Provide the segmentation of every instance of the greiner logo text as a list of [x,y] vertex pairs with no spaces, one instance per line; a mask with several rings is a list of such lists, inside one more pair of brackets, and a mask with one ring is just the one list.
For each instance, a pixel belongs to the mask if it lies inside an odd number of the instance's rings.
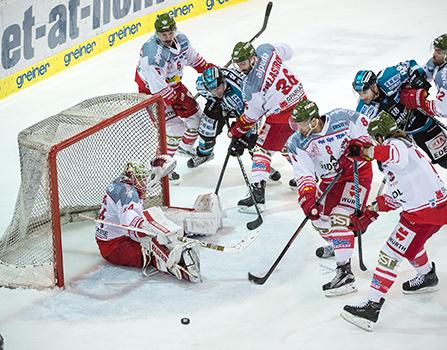
[[228,0],[206,0],[206,7],[208,11],[212,10],[217,4],[223,5],[224,3],[230,1]]
[[110,47],[114,46],[117,40],[121,41],[122,40],[128,36],[132,36],[138,33],[140,26],[141,28],[141,23],[139,22],[135,24],[133,24],[130,26],[124,26],[119,30],[115,32],[114,32],[108,36],[108,43]]
[[46,74],[50,66],[49,62],[44,64],[36,67],[32,67],[29,71],[21,75],[16,77],[16,83],[18,88],[21,89],[24,84],[28,81],[30,82],[37,77],[42,76]]
[[93,42],[83,45],[80,46],[74,50],[64,55],[64,64],[65,66],[69,66],[73,59],[77,60],[78,59],[84,55],[89,54],[94,51],[94,47],[96,46],[96,42],[94,40]]

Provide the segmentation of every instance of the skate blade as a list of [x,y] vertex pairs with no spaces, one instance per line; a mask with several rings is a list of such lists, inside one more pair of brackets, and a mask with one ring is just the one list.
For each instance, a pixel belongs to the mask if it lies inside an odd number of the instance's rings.
[[372,332],[374,329],[374,325],[375,323],[369,320],[359,317],[356,316],[344,310],[340,314],[343,319],[360,328],[369,332]]
[[331,289],[329,290],[323,291],[325,296],[327,297],[331,297],[344,295],[352,293],[357,292],[357,288],[354,284],[354,282],[351,283],[335,289]]
[[[255,207],[254,205],[249,207],[245,206],[238,206],[239,210],[240,213],[249,214],[257,214],[257,212]],[[260,212],[262,213],[263,212],[265,208],[265,204],[257,204]]]
[[409,295],[414,294],[421,294],[435,292],[439,290],[440,289],[438,285],[435,286],[422,288],[418,290],[414,291],[408,291],[402,290],[403,294]]

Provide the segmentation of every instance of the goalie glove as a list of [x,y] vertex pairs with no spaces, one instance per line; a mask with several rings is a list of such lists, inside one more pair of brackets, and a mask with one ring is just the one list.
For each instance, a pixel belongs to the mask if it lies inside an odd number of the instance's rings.
[[149,184],[149,188],[153,188],[154,186],[158,184],[162,177],[169,175],[176,167],[176,160],[171,157],[167,155],[158,155],[153,158],[150,163],[151,167],[151,176]]

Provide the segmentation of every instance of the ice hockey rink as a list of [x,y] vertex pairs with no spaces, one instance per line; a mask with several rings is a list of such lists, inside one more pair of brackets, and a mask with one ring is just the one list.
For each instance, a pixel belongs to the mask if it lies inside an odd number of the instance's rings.
[[[356,248],[352,263],[359,292],[335,298],[324,297],[320,287],[334,276],[335,261],[315,258],[314,251],[323,242],[309,224],[305,227],[267,282],[261,286],[248,282],[247,272],[264,275],[304,218],[288,183],[293,170],[278,153],[272,163],[283,174],[280,183],[269,183],[266,192],[267,207],[258,239],[242,253],[231,255],[204,249],[201,253],[203,284],[190,284],[159,273],[147,279],[139,270],[108,265],[100,257],[96,247],[93,223],[85,222],[65,226],[63,238],[66,289],[34,290],[0,288],[0,332],[5,340],[5,350],[40,349],[50,350],[71,349],[107,350],[120,349],[389,349],[447,349],[447,228],[443,229],[428,242],[427,250],[431,259],[436,262],[441,291],[419,295],[402,295],[401,284],[415,274],[408,262],[402,262],[399,276],[387,298],[374,332],[368,333],[344,321],[339,315],[344,305],[361,301],[366,297],[379,251],[398,219],[398,212],[382,214],[363,237],[364,258],[369,271],[359,271]],[[373,2],[316,0],[312,1],[275,0],[267,29],[254,44],[285,42],[294,49],[295,55],[289,64],[300,77],[309,98],[317,102],[322,112],[339,107],[355,109],[356,98],[351,89],[351,82],[357,69],[371,69],[377,72],[384,67],[412,58],[423,65],[431,55],[430,44],[434,37],[446,31],[447,4],[446,0],[377,0]],[[0,102],[0,134],[1,156],[0,237],[5,230],[12,216],[20,181],[19,159],[16,139],[19,131],[43,119],[91,97],[120,92],[135,92],[134,71],[144,36],[106,52]],[[178,27],[206,59],[217,64],[226,64],[235,42],[250,39],[261,27],[267,0],[253,0],[179,23]],[[196,169],[187,169],[186,158],[178,158],[178,171],[184,179],[180,185],[171,187],[172,205],[191,206],[198,194],[213,192],[230,139],[221,134],[216,151],[216,158]],[[245,224],[256,216],[239,213],[235,203],[247,193],[236,159],[231,159],[219,193],[227,215],[222,232],[208,240],[221,244],[232,244],[246,235]],[[184,82],[193,92],[197,75],[193,69],[186,68]],[[372,193],[376,193],[382,178],[377,170]],[[245,154],[244,164],[249,170],[251,160]],[[180,324],[183,317],[190,318],[190,325]],[[447,172],[438,168],[441,175],[447,181]]]

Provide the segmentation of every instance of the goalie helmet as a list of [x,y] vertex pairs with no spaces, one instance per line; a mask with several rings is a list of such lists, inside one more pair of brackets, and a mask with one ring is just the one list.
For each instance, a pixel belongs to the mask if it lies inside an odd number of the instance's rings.
[[256,55],[256,52],[254,48],[250,42],[238,42],[235,46],[232,53],[232,59],[234,63],[237,63],[245,61]]
[[444,51],[447,51],[447,33],[445,34],[443,34],[434,39],[433,43],[433,47]]
[[135,187],[141,199],[144,199],[145,197],[147,185],[147,181],[151,173],[151,172],[147,166],[140,162],[132,161],[128,161],[123,170],[122,177],[123,175],[123,181]]
[[174,30],[176,30],[176,23],[174,19],[168,13],[165,13],[158,15],[155,21],[154,27],[155,27],[156,32],[166,32]]
[[210,67],[205,70],[202,75],[202,78],[205,88],[210,91],[215,89],[223,83],[223,76],[221,70],[217,67]]
[[374,139],[378,136],[382,136],[383,138],[387,138],[391,136],[399,130],[399,129],[395,120],[389,113],[385,111],[381,111],[380,113],[371,120],[368,126],[368,132]]
[[291,116],[294,122],[299,123],[303,121],[310,120],[314,118],[319,118],[319,112],[318,107],[315,102],[305,99],[296,104],[296,105],[292,111],[292,112]]
[[352,84],[353,89],[357,92],[363,92],[371,88],[377,81],[377,77],[375,73],[373,71],[369,70],[361,70],[356,73],[354,80]]

